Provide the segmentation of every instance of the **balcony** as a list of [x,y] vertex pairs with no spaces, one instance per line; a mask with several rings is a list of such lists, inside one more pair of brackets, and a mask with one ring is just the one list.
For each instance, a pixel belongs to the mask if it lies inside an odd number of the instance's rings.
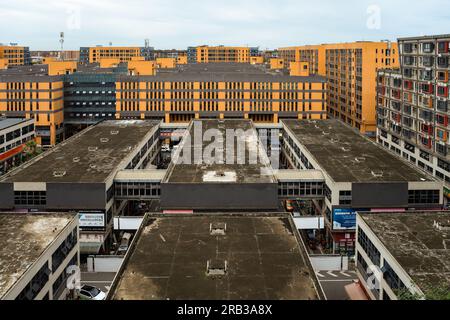
[[437,63],[439,68],[444,68],[444,69],[449,67],[449,58],[447,57],[439,57]]
[[404,64],[408,66],[411,66],[415,64],[415,58],[412,56],[404,56],[403,61]]
[[434,66],[434,58],[430,56],[431,57],[426,56],[428,57],[423,57],[423,61],[422,63],[424,67],[428,67],[430,68]]
[[435,44],[431,42],[427,42],[422,44],[422,52],[426,54],[434,53],[435,48]]
[[442,41],[444,42],[439,42],[438,45],[438,53],[442,54],[444,53],[448,53],[449,51],[450,42],[446,41]]
[[446,100],[437,100],[437,110],[441,112],[448,112],[448,101]]

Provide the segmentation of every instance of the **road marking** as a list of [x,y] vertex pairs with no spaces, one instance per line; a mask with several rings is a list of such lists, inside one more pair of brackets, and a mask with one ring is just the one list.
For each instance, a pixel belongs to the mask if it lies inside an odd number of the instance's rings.
[[346,273],[343,271],[339,273],[342,273],[340,274],[346,277],[351,277],[351,275]]
[[335,278],[337,278],[339,277],[332,272],[334,271],[328,271],[327,274]]
[[319,277],[324,278],[325,276],[320,273],[321,272],[316,272],[316,275]]

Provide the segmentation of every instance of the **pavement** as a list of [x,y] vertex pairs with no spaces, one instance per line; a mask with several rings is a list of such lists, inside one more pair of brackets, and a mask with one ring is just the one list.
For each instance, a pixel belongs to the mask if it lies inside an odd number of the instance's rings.
[[84,285],[90,285],[95,287],[99,289],[107,294],[109,291],[111,287],[112,282],[116,274],[117,273],[98,273],[82,272],[81,275],[81,284]]
[[316,273],[317,277],[321,285],[326,296],[327,300],[350,300],[345,290],[345,286],[351,284],[358,279],[355,271],[321,271]]

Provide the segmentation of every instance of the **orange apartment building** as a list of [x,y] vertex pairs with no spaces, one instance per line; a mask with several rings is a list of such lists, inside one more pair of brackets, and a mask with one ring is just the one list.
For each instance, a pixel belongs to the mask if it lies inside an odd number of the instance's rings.
[[8,46],[0,45],[0,59],[5,59],[6,61],[6,65],[9,66],[18,66],[31,64],[30,53],[29,48],[27,47],[15,46]]
[[152,77],[142,77],[118,76],[116,83],[116,118],[164,119],[166,123],[179,122],[188,122],[193,119],[207,119],[211,118],[220,119],[240,118],[251,119],[256,122],[269,123],[277,123],[281,119],[326,119],[326,82],[324,77],[318,76],[310,76],[305,64],[298,66],[298,73],[291,75],[272,75],[260,70],[249,64],[215,63],[217,64],[190,64],[184,67],[183,72],[167,71]]
[[378,69],[399,68],[399,55],[397,43],[387,42],[352,42],[354,43],[329,44],[314,46],[306,46],[283,48],[279,48],[279,55],[288,63],[294,61],[304,61],[309,63],[312,74],[318,74],[326,77],[328,86],[327,102],[329,115],[342,121],[358,129],[362,133],[373,136],[376,132],[376,78]]
[[250,63],[250,47],[238,47],[216,46],[212,47],[208,46],[200,46],[195,48],[196,54],[196,63],[218,63],[225,62],[246,63]]
[[158,69],[155,62],[135,59],[119,66],[115,64],[107,68],[99,68],[98,64],[92,65],[77,64],[71,61],[53,61],[49,59],[47,65],[37,65],[0,71],[0,114],[10,117],[31,118],[35,120],[37,143],[45,147],[54,145],[63,140],[68,132],[67,126],[86,126],[105,119],[160,119],[168,123],[175,122],[188,122],[193,119],[251,119],[256,122],[265,123],[278,123],[280,119],[327,119],[326,91],[327,86],[325,77],[309,74],[308,63],[294,63],[290,74],[279,73],[275,75],[267,72],[248,63],[229,63],[187,64],[180,68]]
[[117,59],[121,62],[125,62],[130,61],[135,57],[141,57],[142,47],[106,47],[98,46],[96,47],[84,47],[80,49],[80,62],[87,63],[96,63],[103,59]]
[[6,75],[0,75],[0,113],[10,117],[31,119],[35,119],[36,142],[41,145],[46,146],[51,146],[63,140],[64,100],[64,84],[62,76],[53,76],[43,75],[37,76],[30,74],[20,74],[19,72]]

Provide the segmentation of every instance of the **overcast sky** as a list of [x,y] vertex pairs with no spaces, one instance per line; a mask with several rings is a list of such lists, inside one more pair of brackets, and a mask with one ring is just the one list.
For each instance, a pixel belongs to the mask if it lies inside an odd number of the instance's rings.
[[59,31],[65,31],[65,49],[77,49],[81,46],[104,45],[127,45],[144,46],[144,39],[149,39],[151,46],[162,49],[183,48],[194,44],[259,46],[263,49],[292,45],[324,43],[364,40],[394,40],[398,37],[450,33],[450,0],[291,0],[88,0],[0,0],[0,43],[18,43],[29,47],[33,50],[59,49]]

